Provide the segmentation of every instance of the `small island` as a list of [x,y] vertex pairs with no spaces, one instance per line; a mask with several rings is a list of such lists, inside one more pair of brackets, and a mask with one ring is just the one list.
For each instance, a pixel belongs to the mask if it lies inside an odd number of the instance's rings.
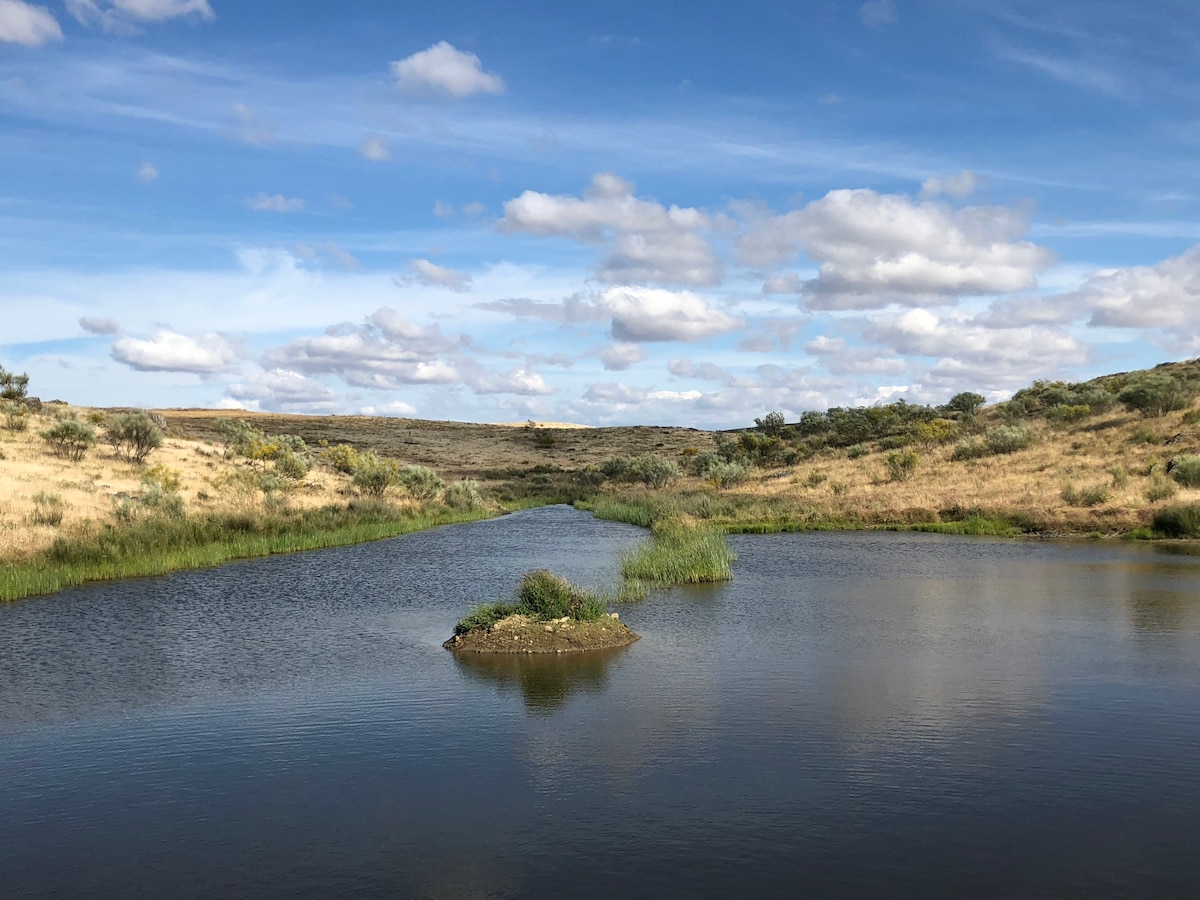
[[639,636],[619,620],[617,613],[608,613],[603,596],[581,588],[546,569],[526,573],[518,589],[516,603],[490,603],[477,608],[455,626],[455,634],[442,645],[452,651],[492,653],[561,653],[603,649],[624,646],[638,640]]

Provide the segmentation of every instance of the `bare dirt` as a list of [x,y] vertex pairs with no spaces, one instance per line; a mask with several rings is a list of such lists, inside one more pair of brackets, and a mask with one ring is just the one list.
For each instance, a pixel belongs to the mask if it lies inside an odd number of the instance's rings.
[[576,652],[626,646],[641,638],[613,614],[592,622],[580,622],[565,618],[544,622],[519,614],[502,619],[487,629],[477,629],[462,635],[456,635],[443,644],[444,648],[457,652],[534,654]]

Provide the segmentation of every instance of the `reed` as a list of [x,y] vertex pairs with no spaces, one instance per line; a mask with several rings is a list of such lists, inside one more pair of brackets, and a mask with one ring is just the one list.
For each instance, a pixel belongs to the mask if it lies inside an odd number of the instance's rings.
[[639,586],[658,586],[714,582],[732,579],[732,563],[736,557],[721,530],[710,526],[692,525],[679,522],[665,522],[654,525],[652,538],[622,556],[622,577],[627,582],[632,582],[631,588],[635,593]]
[[487,518],[488,512],[434,507],[400,511],[385,504],[371,503],[327,507],[290,513],[260,514],[225,513],[175,519],[158,517],[129,524],[92,525],[58,537],[44,555],[0,568],[0,603],[53,592],[88,582],[167,574],[176,571],[209,567],[233,560],[347,545],[376,540],[443,525]]

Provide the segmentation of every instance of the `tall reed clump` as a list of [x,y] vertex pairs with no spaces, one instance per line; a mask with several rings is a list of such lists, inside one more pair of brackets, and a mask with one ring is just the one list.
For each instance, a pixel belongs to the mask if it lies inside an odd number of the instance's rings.
[[1168,538],[1200,538],[1200,504],[1178,504],[1166,507],[1155,513],[1152,522],[1152,528],[1155,533]]
[[713,527],[688,524],[676,521],[667,521],[654,524],[651,539],[622,556],[622,576],[628,582],[650,586],[661,586],[722,581],[732,579],[732,564],[735,557],[722,530]]

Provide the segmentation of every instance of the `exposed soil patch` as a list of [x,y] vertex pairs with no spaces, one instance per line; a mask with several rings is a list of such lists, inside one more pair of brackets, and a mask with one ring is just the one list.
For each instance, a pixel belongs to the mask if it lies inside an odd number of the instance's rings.
[[612,614],[593,622],[582,622],[564,618],[543,622],[526,615],[516,614],[500,620],[487,629],[480,628],[452,638],[443,644],[445,648],[454,651],[493,653],[564,653],[625,646],[634,642],[640,637]]

